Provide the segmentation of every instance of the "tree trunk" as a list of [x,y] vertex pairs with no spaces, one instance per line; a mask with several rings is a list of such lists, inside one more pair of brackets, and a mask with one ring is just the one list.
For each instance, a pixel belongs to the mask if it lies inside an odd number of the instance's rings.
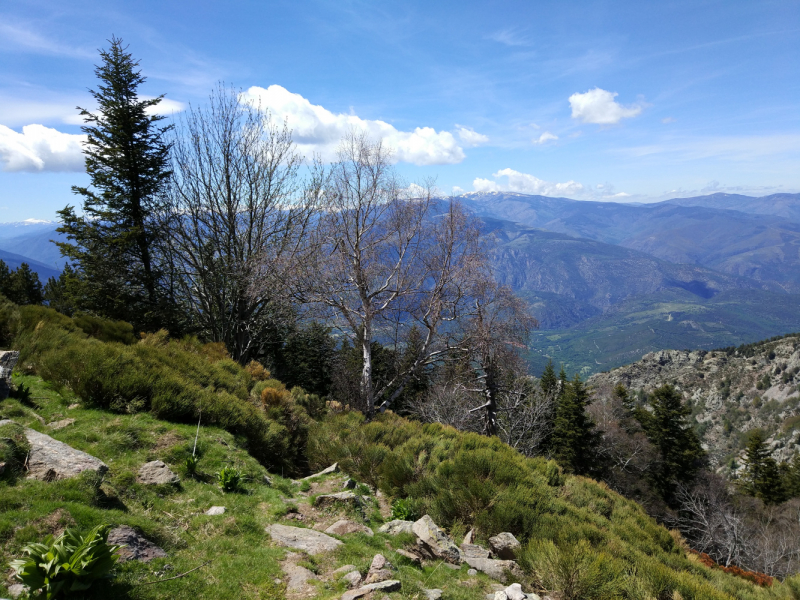
[[361,400],[364,407],[364,413],[368,421],[372,419],[374,415],[374,405],[372,379],[371,340],[371,322],[366,321],[364,325],[362,340],[363,363],[360,388],[361,396]]

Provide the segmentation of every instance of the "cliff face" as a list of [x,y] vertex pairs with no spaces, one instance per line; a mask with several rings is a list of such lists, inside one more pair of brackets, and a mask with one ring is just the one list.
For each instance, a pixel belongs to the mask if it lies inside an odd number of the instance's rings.
[[774,457],[779,461],[789,460],[800,447],[800,334],[732,349],[712,351],[662,351],[650,353],[637,362],[608,372],[594,375],[587,381],[600,395],[609,393],[617,383],[622,383],[633,392],[649,392],[663,384],[671,384],[683,393],[684,399],[690,404],[697,427],[713,466],[721,470],[730,470],[732,459],[740,456],[749,432],[758,428],[765,432]]

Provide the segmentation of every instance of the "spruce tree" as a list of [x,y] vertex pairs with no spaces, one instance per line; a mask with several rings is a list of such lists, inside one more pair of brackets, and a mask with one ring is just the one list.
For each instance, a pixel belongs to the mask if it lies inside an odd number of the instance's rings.
[[701,446],[699,438],[689,422],[691,409],[682,402],[681,394],[671,385],[665,385],[654,390],[649,399],[652,410],[638,409],[636,413],[650,442],[657,448],[660,456],[660,462],[651,472],[655,484],[666,501],[671,500],[675,482],[688,482],[693,480],[705,454]]
[[42,303],[43,299],[41,283],[37,273],[33,271],[27,263],[23,263],[15,270],[11,271],[5,262],[0,259],[0,294],[2,294],[11,301],[19,305],[37,305]]
[[558,387],[558,380],[555,373],[552,361],[550,359],[544,370],[540,379],[540,386],[546,398],[554,398]]
[[139,328],[154,329],[163,325],[165,307],[159,288],[160,278],[156,247],[160,232],[157,217],[161,214],[159,197],[170,172],[168,166],[169,145],[164,138],[170,127],[158,125],[163,118],[150,112],[164,98],[143,99],[139,97],[138,87],[145,82],[138,65],[119,38],[111,38],[109,49],[100,51],[102,63],[94,70],[100,82],[96,90],[89,90],[98,105],[97,114],[79,107],[87,139],[84,151],[86,171],[91,182],[89,187],[73,186],[73,193],[83,197],[82,214],[78,215],[71,205],[58,212],[62,225],[57,229],[71,241],[58,244],[63,255],[69,257],[76,270],[76,277],[70,282],[85,309],[107,317],[131,321]]
[[566,377],[562,366],[561,378],[562,386],[556,404],[555,421],[550,443],[551,453],[556,460],[566,471],[578,474],[589,474],[598,468],[595,451],[598,437],[594,424],[585,410],[590,401],[589,394],[577,373],[572,381],[565,381]]
[[767,504],[776,504],[782,502],[786,497],[781,472],[766,443],[761,430],[754,430],[748,440],[745,461],[745,475],[742,482],[742,489],[748,494],[761,499]]

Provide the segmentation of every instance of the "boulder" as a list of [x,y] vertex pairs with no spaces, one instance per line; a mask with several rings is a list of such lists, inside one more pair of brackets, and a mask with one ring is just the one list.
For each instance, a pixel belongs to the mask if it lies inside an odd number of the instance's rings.
[[401,555],[407,558],[416,564],[421,564],[421,557],[413,553],[401,548],[396,550],[396,553]]
[[445,534],[435,523],[430,516],[426,515],[413,524],[413,533],[418,537],[418,544],[423,552],[431,559],[440,559],[453,564],[459,564],[461,561],[461,554],[458,548],[450,537]]
[[11,387],[11,376],[14,368],[19,358],[19,351],[0,351],[0,401],[6,398],[10,395]]
[[140,469],[138,475],[137,480],[141,483],[149,485],[164,484],[177,484],[181,479],[167,467],[165,463],[159,460],[155,460],[144,464]]
[[[92,471],[102,475],[108,470],[107,465],[98,459],[84,452],[77,450],[66,444],[34,430],[26,428],[24,432],[31,448],[27,463],[28,473],[27,478],[48,481],[65,479],[77,476],[84,471]],[[0,426],[14,421],[0,420]]]
[[378,530],[380,533],[384,533],[392,535],[397,535],[401,533],[413,533],[413,528],[414,522],[403,520],[393,520],[382,525]]
[[339,472],[338,463],[334,463],[334,464],[317,473],[311,475],[303,478],[300,481],[309,479],[337,472]]
[[121,525],[111,530],[108,535],[108,543],[112,545],[119,545],[124,546],[117,551],[119,558],[119,562],[126,562],[130,560],[137,560],[143,562],[148,562],[156,558],[162,558],[167,557],[167,553],[162,549],[144,537],[131,527],[126,525]]
[[473,544],[462,544],[460,548],[461,552],[462,560],[469,558],[490,558],[490,551],[486,549],[481,546]]
[[439,600],[444,592],[440,589],[423,589],[423,592],[428,600]]
[[317,579],[316,575],[311,571],[299,565],[292,563],[285,563],[281,566],[286,576],[286,588],[288,595],[293,596],[299,596],[297,595],[307,596],[315,593],[315,588],[308,583]]
[[301,550],[313,555],[334,550],[342,544],[342,542],[323,533],[310,529],[294,527],[278,524],[273,524],[265,528],[277,545]]
[[356,570],[346,573],[341,579],[347,583],[350,589],[361,587],[362,579],[360,573]]
[[510,572],[515,578],[521,578],[524,574],[519,566],[515,561],[507,560],[500,560],[484,558],[472,558],[466,557],[464,561],[471,567],[484,573],[495,580],[507,583],[506,572]]
[[392,571],[393,567],[382,554],[378,554],[374,557],[367,575],[365,579],[365,584],[370,584],[385,581],[391,579],[393,574]]
[[388,580],[371,584],[365,585],[357,589],[346,592],[341,598],[341,600],[354,600],[368,595],[374,592],[385,592],[387,593],[401,590],[401,582],[398,580]]
[[465,545],[472,545],[474,541],[474,537],[475,533],[474,529],[470,529],[466,535],[465,536],[462,542],[462,546]]
[[521,547],[520,543],[510,532],[504,532],[492,537],[488,539],[489,545],[495,557],[506,560],[515,560]]
[[348,564],[340,567],[334,570],[333,573],[335,575],[343,574],[359,570],[355,565]]
[[350,478],[348,478],[343,482],[342,487],[344,489],[355,489],[357,485],[356,481]]
[[515,583],[507,587],[504,591],[508,599],[509,600],[526,600],[527,596],[522,590],[521,584]]
[[213,506],[203,513],[208,516],[218,516],[224,514],[227,509],[223,506]]
[[336,522],[326,529],[325,533],[329,534],[344,535],[356,533],[364,533],[370,536],[374,535],[373,531],[368,527],[366,526],[347,519],[343,519]]
[[318,508],[325,508],[341,504],[348,505],[354,508],[361,508],[362,504],[362,498],[352,492],[338,492],[340,493],[329,494],[325,494],[315,497],[314,506]]

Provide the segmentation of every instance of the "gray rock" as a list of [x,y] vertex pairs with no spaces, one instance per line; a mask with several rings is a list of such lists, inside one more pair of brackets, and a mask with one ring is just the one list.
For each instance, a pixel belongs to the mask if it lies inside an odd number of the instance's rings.
[[356,481],[350,478],[349,478],[344,481],[342,485],[343,489],[354,489],[357,485]]
[[265,529],[269,533],[275,543],[281,546],[294,548],[301,550],[313,555],[334,550],[342,544],[342,542],[323,533],[310,529],[294,527],[278,524],[272,524]]
[[333,575],[337,575],[354,571],[356,571],[359,569],[354,565],[345,565],[340,567],[333,571]]
[[507,583],[506,571],[509,571],[516,578],[521,578],[524,574],[516,562],[509,560],[499,560],[484,558],[471,558],[467,557],[464,561],[471,567],[484,573],[495,580]]
[[407,558],[416,564],[421,564],[421,557],[408,551],[401,548],[396,550],[396,553],[401,555]]
[[469,576],[475,576],[479,573],[478,572],[476,569],[472,568],[469,568],[467,572]]
[[401,582],[398,580],[388,580],[371,584],[365,585],[357,589],[346,592],[341,598],[341,600],[354,600],[374,592],[390,592],[399,591],[401,588]]
[[354,508],[361,508],[362,504],[362,500],[360,496],[348,491],[331,494],[324,494],[316,497],[314,504],[316,508],[324,508],[334,506],[337,504],[341,504],[348,505]]
[[393,567],[382,554],[376,554],[373,559],[368,573],[365,580],[366,585],[391,579],[393,575],[392,571]]
[[490,558],[490,551],[486,549],[481,546],[473,544],[462,544],[460,548],[462,557],[462,559],[468,558]]
[[[508,600],[508,597],[505,591],[498,591],[494,593],[493,600]],[[487,598],[489,598],[489,595],[487,595]]]
[[19,351],[0,351],[0,401],[6,398],[10,395],[11,385],[11,376],[14,368],[19,358]]
[[317,579],[316,575],[309,570],[299,565],[292,563],[285,563],[281,566],[286,576],[286,588],[288,592],[292,592],[296,594],[302,594],[306,595],[314,592],[314,587],[309,584],[309,582]]
[[161,484],[177,484],[181,479],[168,468],[166,464],[159,460],[155,460],[144,464],[139,471],[137,480],[141,483],[150,485]]
[[8,586],[8,592],[10,596],[14,599],[18,598],[29,591],[26,585],[19,583]]
[[[88,454],[75,449],[64,443],[31,429],[25,428],[24,433],[31,447],[27,465],[28,469],[27,478],[48,481],[59,480],[74,477],[85,471],[93,471],[99,474],[105,473],[108,469],[107,465],[98,459]],[[0,425],[14,422],[7,420],[0,420]]]
[[465,545],[472,545],[474,541],[474,537],[475,533],[474,529],[470,529],[468,533],[465,536],[462,542],[462,546]]
[[263,483],[266,485],[272,488],[273,482],[272,478],[268,475],[264,475],[263,479]]
[[59,430],[64,428],[74,423],[76,419],[72,418],[69,418],[57,421],[48,424],[48,427],[54,430]]
[[130,560],[137,560],[143,562],[148,562],[156,558],[162,558],[167,557],[167,553],[162,549],[144,537],[131,527],[126,525],[122,525],[113,529],[109,532],[107,540],[109,544],[125,546],[116,551],[119,556],[119,562],[126,562]]
[[520,543],[510,532],[504,532],[492,537],[488,539],[489,545],[494,555],[498,558],[506,560],[515,560],[521,547]]
[[333,524],[324,531],[328,534],[344,535],[356,533],[364,533],[370,536],[374,535],[373,531],[368,527],[366,526],[347,519],[341,519]]
[[218,516],[224,514],[226,510],[225,506],[213,506],[207,510],[204,514],[210,516]]
[[338,463],[334,463],[334,464],[319,472],[315,474],[303,478],[299,481],[310,479],[316,477],[338,472],[339,470]]
[[433,559],[441,559],[453,564],[459,564],[461,561],[461,554],[458,548],[452,540],[435,523],[429,515],[425,515],[413,524],[412,530],[418,538],[418,543],[423,551],[427,553]]
[[515,583],[507,587],[504,591],[508,599],[509,600],[526,600],[527,596],[522,590],[521,584]]
[[397,535],[401,533],[413,533],[413,528],[414,522],[402,520],[393,520],[382,525],[378,530],[381,533],[385,533],[391,535]]
[[443,591],[440,589],[423,589],[423,592],[428,600],[438,600],[441,598]]
[[360,586],[362,581],[362,578],[360,574],[357,570],[347,572],[341,579],[347,582],[350,589],[356,588]]

